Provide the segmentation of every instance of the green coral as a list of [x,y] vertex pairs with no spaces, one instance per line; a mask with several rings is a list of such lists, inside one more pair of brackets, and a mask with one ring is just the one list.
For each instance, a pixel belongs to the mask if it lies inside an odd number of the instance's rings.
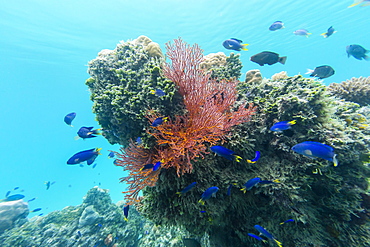
[[[89,88],[91,92],[91,99],[94,103],[92,112],[96,113],[97,119],[104,130],[103,134],[112,144],[117,143],[126,146],[130,139],[136,140],[137,136],[143,136],[143,130],[148,124],[146,117],[148,109],[154,110],[165,116],[175,114],[181,110],[181,99],[176,95],[176,91],[174,83],[164,78],[161,74],[161,67],[164,61],[164,57],[157,55],[152,55],[152,49],[147,49],[153,42],[144,36],[140,36],[137,40],[125,42],[121,42],[114,50],[103,50],[96,59],[90,60],[88,72],[92,78],[86,79],[86,84]],[[160,97],[152,93],[151,90],[160,89],[164,91],[166,95]]]

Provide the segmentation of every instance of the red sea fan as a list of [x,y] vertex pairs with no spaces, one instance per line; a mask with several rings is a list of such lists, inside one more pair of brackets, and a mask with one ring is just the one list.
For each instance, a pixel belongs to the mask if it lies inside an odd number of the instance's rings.
[[[129,147],[123,150],[124,154],[120,156],[119,165],[130,171],[130,176],[121,179],[131,185],[127,193],[126,198],[132,201],[137,201],[138,192],[147,185],[153,186],[158,178],[158,171],[144,173],[139,169],[144,165],[153,162],[162,161],[161,168],[175,168],[178,176],[192,172],[193,168],[192,162],[208,153],[207,148],[216,144],[225,138],[233,126],[249,121],[251,116],[255,112],[255,108],[250,103],[247,108],[245,103],[235,107],[238,95],[236,88],[238,81],[234,80],[229,81],[225,80],[217,81],[211,79],[209,74],[200,69],[200,64],[203,60],[203,54],[198,45],[190,46],[179,39],[172,44],[167,43],[167,56],[173,63],[166,64],[163,70],[165,76],[176,84],[184,102],[187,113],[183,116],[177,116],[158,126],[149,128],[147,132],[156,138],[157,144],[152,150],[145,150],[131,143]],[[151,123],[160,116],[150,110],[147,117]]]

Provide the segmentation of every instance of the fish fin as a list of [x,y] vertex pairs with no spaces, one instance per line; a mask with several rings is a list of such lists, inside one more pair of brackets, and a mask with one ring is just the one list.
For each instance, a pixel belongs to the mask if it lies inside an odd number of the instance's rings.
[[347,7],[348,8],[350,8],[358,5],[359,4],[363,2],[362,0],[357,1],[355,0],[354,3]]
[[248,160],[247,161],[247,162],[252,164],[256,163],[256,161]]
[[307,69],[307,72],[304,74],[311,74],[315,71],[311,69]]
[[152,94],[155,94],[156,91],[154,90],[150,90],[151,95]]
[[246,193],[247,191],[247,189],[245,188],[239,189],[244,192],[242,193]]
[[273,182],[276,183],[280,183],[282,182],[278,179],[274,179]]
[[365,55],[364,58],[365,59],[363,60],[370,61],[370,57]]
[[81,138],[79,136],[75,136],[74,139],[75,140],[79,140]]
[[177,192],[175,193],[179,195],[180,198],[182,195],[182,193],[181,192]]
[[334,154],[333,159],[334,167],[338,166],[338,159],[337,161],[336,156],[338,155]]
[[249,50],[245,47],[249,45],[250,44],[242,44],[242,50],[247,51]]
[[278,62],[284,65],[286,61],[287,57],[285,56],[283,57],[279,57],[279,58]]
[[97,153],[98,151],[98,155],[103,155],[99,152],[103,149],[101,148],[97,148],[96,151]]
[[289,121],[288,124],[292,125],[296,124],[296,120],[291,120],[293,121]]
[[306,38],[310,38],[308,37],[313,33],[307,33]]
[[205,204],[205,201],[201,199],[198,201],[198,202],[203,205]]
[[126,217],[124,217],[124,219],[127,223],[128,222],[128,218]]
[[325,33],[319,34],[325,38],[327,38],[328,37],[326,31]]

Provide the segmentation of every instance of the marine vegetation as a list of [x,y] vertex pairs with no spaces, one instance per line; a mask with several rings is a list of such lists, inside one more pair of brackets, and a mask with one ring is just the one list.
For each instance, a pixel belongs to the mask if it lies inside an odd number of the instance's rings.
[[[129,189],[125,192],[127,203],[134,203],[142,214],[159,225],[174,225],[184,227],[200,239],[205,233],[209,236],[210,246],[251,246],[259,244],[258,239],[247,234],[263,230],[270,246],[351,246],[370,246],[369,220],[370,200],[368,182],[370,171],[368,166],[369,158],[370,130],[368,126],[370,114],[368,107],[333,96],[326,86],[314,79],[297,76],[289,77],[286,72],[275,75],[270,79],[263,79],[258,69],[246,74],[246,81],[240,82],[234,77],[227,78],[227,69],[218,69],[221,80],[199,68],[204,58],[198,45],[190,46],[180,39],[167,45],[167,56],[172,62],[157,64],[159,78],[170,85],[177,100],[169,98],[166,104],[156,98],[130,117],[133,121],[124,122],[125,129],[108,123],[104,129],[110,133],[115,133],[114,141],[123,144],[122,153],[117,153],[117,164],[130,173],[121,180],[129,184]],[[296,153],[291,149],[295,145],[309,141],[321,144],[333,151],[338,162],[337,167],[325,156],[308,154],[309,150]],[[123,119],[130,119],[120,109],[125,108],[125,104],[110,107],[106,105],[97,111],[97,118],[103,121],[102,116],[119,116]],[[242,159],[229,159],[209,151],[212,146],[221,146]],[[139,78],[130,79],[137,84],[132,87],[141,91],[142,83],[155,90],[158,86],[151,86],[150,81]],[[118,46],[129,47],[132,55],[136,48],[144,57],[148,56],[142,46],[122,43]],[[269,130],[273,125],[285,121],[296,123],[279,131]],[[90,84],[92,92],[104,92],[109,84]],[[95,73],[101,82],[116,76],[115,70],[110,75]],[[130,136],[146,136],[141,144],[126,139]],[[161,162],[159,170],[142,169],[145,165]],[[161,117],[167,117],[168,121],[152,127],[153,121]],[[214,188],[209,197],[205,200],[203,193],[210,188]],[[254,178],[261,178],[252,186],[244,186]],[[125,88],[125,77],[115,86]],[[179,196],[180,192],[192,184],[191,188]],[[288,219],[293,220],[288,224],[280,224]],[[259,157],[248,163],[257,153]],[[131,133],[120,133],[130,128]],[[123,63],[121,67],[133,67]],[[175,111],[166,107],[174,107]]]
[[340,83],[333,83],[329,85],[328,90],[334,95],[345,100],[354,102],[360,104],[361,106],[365,106],[370,104],[370,77],[361,77],[357,78],[352,78],[348,80],[344,81]]

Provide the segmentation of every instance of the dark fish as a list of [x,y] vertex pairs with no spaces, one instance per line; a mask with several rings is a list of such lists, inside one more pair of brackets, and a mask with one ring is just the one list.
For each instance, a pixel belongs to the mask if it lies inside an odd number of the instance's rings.
[[311,77],[318,77],[320,79],[328,78],[329,77],[333,75],[334,75],[335,71],[334,70],[331,66],[325,65],[317,67],[314,70],[308,69],[306,74],[310,74]]
[[11,192],[12,191],[8,191],[5,196],[6,197],[8,197]]
[[19,187],[16,187],[12,190],[16,190],[20,188]]
[[32,212],[37,212],[43,210],[41,208],[37,208],[31,211],[30,210],[30,214]]
[[124,220],[127,221],[128,221],[129,210],[129,206],[131,205],[127,205],[123,208],[124,214]]
[[249,50],[245,47],[249,45],[250,44],[241,44],[242,42],[241,40],[233,38],[226,40],[223,43],[223,45],[226,49],[238,51],[244,50],[246,51]]
[[155,163],[153,167],[153,171],[157,171],[160,167],[162,163],[159,161]]
[[101,135],[101,133],[99,131],[102,129],[93,129],[93,127],[84,127],[84,126],[80,128],[77,133],[78,135],[77,139],[79,137],[83,139],[87,139],[97,137],[97,135]]
[[97,163],[95,163],[92,167],[93,170],[97,165]]
[[369,50],[367,50],[363,47],[359,45],[355,44],[353,44],[346,47],[347,56],[350,57],[351,55],[355,58],[359,60],[365,59],[363,60],[369,60],[370,58],[365,54],[369,52]]
[[256,235],[251,233],[248,233],[247,235],[256,239],[260,241],[267,242],[267,241],[259,236]]
[[263,180],[259,181],[259,184],[270,184],[274,183],[272,184],[280,183],[280,180],[279,179],[275,179],[275,180],[270,181],[272,180]]
[[71,124],[75,117],[76,117],[76,113],[74,112],[68,114],[64,117],[64,121],[67,125],[71,125],[69,126],[73,127]]
[[101,148],[94,148],[92,149],[91,149],[79,152],[73,155],[67,162],[67,164],[72,165],[81,163],[85,161],[87,161],[87,164],[90,165],[94,162],[97,156],[101,154],[100,153]]
[[51,182],[50,181],[46,181],[45,183],[47,188],[46,187],[47,191],[49,189],[51,185],[55,184],[55,181]]
[[290,222],[294,222],[294,219],[289,219],[285,221],[280,223],[280,225]]
[[176,192],[176,194],[178,194],[180,196],[189,191],[194,187],[196,186],[197,182],[194,182],[192,183],[186,187],[181,191],[180,192]]
[[195,239],[189,238],[183,238],[182,240],[185,247],[201,247],[200,243]]
[[274,31],[285,28],[284,25],[284,23],[280,21],[275,21],[269,28],[270,31]]
[[334,33],[336,32],[334,28],[332,26],[328,28],[327,32],[320,34],[325,38],[326,38],[330,36]]
[[108,158],[114,158],[115,154],[115,153],[111,151],[108,155]]
[[264,51],[262,52],[254,55],[249,59],[252,61],[260,65],[260,66],[264,66],[264,64],[272,65],[278,62],[282,64],[285,64],[287,58],[286,56],[282,57],[279,57],[279,54],[272,52],[268,51]]
[[33,198],[31,199],[30,199],[26,202],[30,202],[35,200],[37,198]]
[[140,171],[144,170],[151,169],[154,167],[154,164],[145,164],[140,170]]

